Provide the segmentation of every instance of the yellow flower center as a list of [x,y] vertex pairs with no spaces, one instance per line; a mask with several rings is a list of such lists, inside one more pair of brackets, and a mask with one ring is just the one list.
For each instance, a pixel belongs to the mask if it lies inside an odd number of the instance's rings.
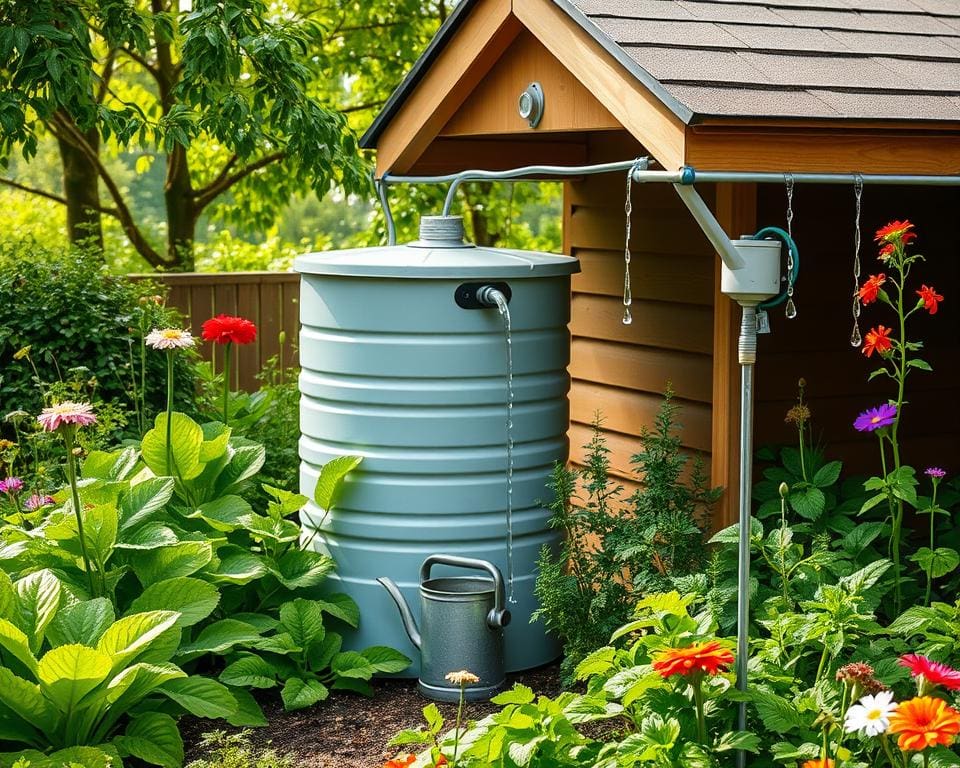
[[177,340],[181,338],[183,334],[181,330],[177,329],[165,329],[161,332],[164,339]]
[[866,716],[868,720],[875,720],[880,719],[883,715],[883,710],[879,709],[868,710]]

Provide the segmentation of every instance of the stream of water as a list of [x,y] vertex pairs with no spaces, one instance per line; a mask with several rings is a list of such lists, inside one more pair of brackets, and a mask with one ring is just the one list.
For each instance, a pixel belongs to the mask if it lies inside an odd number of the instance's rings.
[[514,469],[513,450],[514,446],[513,435],[513,410],[514,400],[513,377],[512,340],[511,320],[507,298],[499,291],[493,291],[491,295],[504,322],[506,345],[507,384],[506,421],[506,517],[507,579],[507,598],[509,603],[515,604],[514,589],[513,545],[512,515],[513,509],[513,477]]

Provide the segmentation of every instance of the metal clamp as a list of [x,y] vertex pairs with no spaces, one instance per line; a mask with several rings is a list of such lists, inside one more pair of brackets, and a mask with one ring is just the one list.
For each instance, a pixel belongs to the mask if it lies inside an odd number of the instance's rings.
[[421,566],[420,573],[420,584],[429,580],[432,566],[438,564],[484,571],[490,575],[494,583],[495,597],[494,608],[487,614],[487,623],[492,628],[502,628],[507,626],[512,618],[509,610],[505,609],[505,590],[502,576],[498,568],[490,562],[477,559],[451,555],[435,554],[427,557]]

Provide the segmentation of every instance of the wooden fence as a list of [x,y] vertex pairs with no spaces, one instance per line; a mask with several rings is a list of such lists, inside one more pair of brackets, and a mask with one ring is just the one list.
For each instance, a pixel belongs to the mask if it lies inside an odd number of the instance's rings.
[[243,273],[174,273],[134,276],[155,280],[169,287],[168,305],[176,308],[187,318],[187,326],[198,340],[198,350],[207,361],[213,357],[217,372],[223,368],[222,349],[215,345],[199,341],[203,322],[217,314],[238,315],[251,320],[258,326],[256,343],[237,347],[233,374],[234,386],[252,392],[259,386],[256,376],[271,357],[278,356],[283,366],[298,365],[297,347],[299,328],[299,275],[295,273],[247,272]]

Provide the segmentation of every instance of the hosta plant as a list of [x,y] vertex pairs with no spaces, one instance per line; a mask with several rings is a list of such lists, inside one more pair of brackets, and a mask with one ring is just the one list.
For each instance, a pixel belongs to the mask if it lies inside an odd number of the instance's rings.
[[108,599],[79,600],[50,570],[40,570],[14,582],[0,575],[0,704],[0,745],[26,747],[28,751],[3,755],[0,764],[9,765],[17,759],[29,760],[31,766],[48,764],[46,755],[70,748],[90,748],[60,753],[59,759],[84,765],[122,765],[122,757],[134,757],[150,764],[175,768],[183,763],[183,745],[175,719],[184,712],[207,718],[233,718],[241,707],[229,689],[214,680],[188,675],[172,661],[179,643],[181,614],[174,611],[132,612],[118,620]]

